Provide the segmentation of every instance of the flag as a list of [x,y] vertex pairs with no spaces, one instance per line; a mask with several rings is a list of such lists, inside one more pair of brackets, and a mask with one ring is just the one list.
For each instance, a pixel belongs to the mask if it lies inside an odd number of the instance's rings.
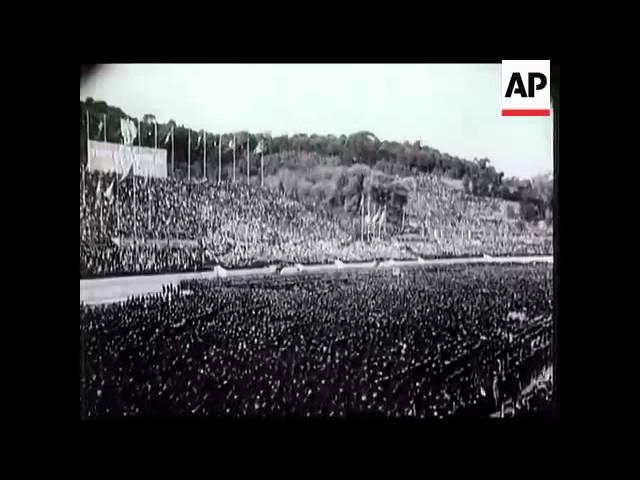
[[130,137],[130,141],[133,146],[133,144],[135,139],[138,138],[138,132],[137,128],[135,124],[132,120],[129,120]]
[[120,129],[124,144],[130,145],[133,144],[134,140],[137,136],[137,129],[134,122],[129,119],[121,118],[120,121]]
[[202,133],[200,133],[198,137],[196,148],[197,149],[199,148],[202,140]]
[[167,134],[163,142],[164,145],[167,145],[170,140],[173,131],[173,127],[172,129],[171,127]]
[[133,170],[133,163],[131,163],[131,164],[127,171],[123,175],[120,180],[120,182],[124,181],[129,175]]
[[96,198],[95,207],[93,208],[98,208],[101,198],[101,192],[102,188],[101,187],[102,183],[100,177],[98,180],[98,184],[96,190]]
[[113,189],[115,182],[115,178],[111,183],[110,185],[105,192],[105,197],[111,202],[113,199]]
[[229,141],[228,148],[231,149],[235,149],[235,136]]
[[123,143],[128,144],[128,124],[126,120],[127,119],[121,118],[120,121],[120,134],[123,140]]
[[486,393],[483,387],[481,385],[480,388],[480,394],[484,397],[486,397]]
[[379,211],[375,212],[373,216],[370,220],[371,224],[376,224],[380,216],[381,212],[381,210],[377,210]]
[[386,205],[385,205],[384,209],[383,209],[379,218],[379,225],[382,226],[386,221],[387,210]]
[[264,141],[265,140],[261,139],[256,147],[254,151],[255,154],[263,153],[264,151]]
[[98,129],[98,136],[100,136],[102,132],[102,130],[104,126],[104,124],[102,120],[99,122]]

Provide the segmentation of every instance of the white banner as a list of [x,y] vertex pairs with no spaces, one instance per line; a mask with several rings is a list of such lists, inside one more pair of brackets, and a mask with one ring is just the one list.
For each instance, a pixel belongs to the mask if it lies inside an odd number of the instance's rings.
[[89,149],[88,166],[89,170],[96,170],[106,172],[115,172],[121,175],[127,173],[133,163],[135,175],[162,178],[167,178],[167,150],[144,147],[102,142],[89,140]]

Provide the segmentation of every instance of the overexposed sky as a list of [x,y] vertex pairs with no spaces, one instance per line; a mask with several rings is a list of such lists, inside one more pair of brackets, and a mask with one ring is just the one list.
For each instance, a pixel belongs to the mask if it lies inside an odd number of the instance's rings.
[[553,117],[502,117],[500,95],[501,64],[426,64],[422,65],[366,64],[128,64],[103,66],[91,77],[81,82],[80,99],[92,97],[118,107],[135,118],[151,112],[160,123],[171,119],[195,130],[204,129],[211,132],[230,132],[244,130],[255,132],[270,131],[272,135],[301,133],[346,135],[363,130],[371,131],[382,140],[421,142],[443,152],[469,159],[487,157],[497,169],[507,176],[531,176],[553,170]]

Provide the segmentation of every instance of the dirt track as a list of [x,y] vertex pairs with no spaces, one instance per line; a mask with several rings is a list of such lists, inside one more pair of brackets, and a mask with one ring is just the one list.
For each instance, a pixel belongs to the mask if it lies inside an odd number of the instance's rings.
[[[109,303],[124,300],[130,296],[162,291],[162,285],[175,284],[184,279],[269,275],[275,274],[275,267],[264,267],[266,268],[230,270],[217,269],[212,271],[176,274],[150,275],[80,280],[80,301],[89,304]],[[396,261],[382,262],[376,267],[375,262],[366,262],[354,264],[334,265],[322,265],[287,267],[282,270],[280,275],[293,275],[303,272],[324,272],[364,269],[438,265],[473,263],[521,263],[540,262],[553,263],[553,256],[536,256],[532,257],[488,257],[424,260]]]

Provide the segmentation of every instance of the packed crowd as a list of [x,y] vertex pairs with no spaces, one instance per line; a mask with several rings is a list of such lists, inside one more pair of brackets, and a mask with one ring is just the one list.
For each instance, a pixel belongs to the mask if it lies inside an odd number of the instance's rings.
[[506,212],[510,202],[497,198],[472,196],[449,186],[439,177],[428,175],[422,175],[417,178],[415,191],[410,193],[405,213],[409,219],[415,219],[415,230],[428,240],[418,244],[410,244],[413,251],[426,256],[449,255],[549,255],[552,251],[552,228],[527,223],[515,218],[509,218]]
[[489,255],[496,256],[523,256],[550,255],[553,247],[553,238],[549,237],[532,242],[527,238],[523,238],[519,241],[514,237],[501,239],[493,238],[490,249],[482,241],[470,239],[462,239],[458,237],[450,237],[446,236],[430,240],[409,241],[401,242],[402,246],[417,256],[425,258]]
[[[328,263],[336,261],[366,261],[376,259],[414,259],[420,256],[425,257],[483,255],[528,255],[551,254],[552,238],[550,231],[533,227],[505,217],[500,205],[501,200],[471,197],[454,190],[435,177],[421,176],[407,206],[407,217],[420,219],[422,239],[418,242],[399,242],[388,238],[369,242],[358,242],[359,228],[349,229],[329,210],[304,204],[279,191],[239,182],[233,184],[199,180],[188,181],[176,178],[152,179],[130,175],[119,181],[115,175],[87,171],[81,178],[80,203],[80,268],[82,277],[135,273],[192,271],[216,264],[232,268],[278,263]],[[197,246],[146,244],[149,239],[173,241],[187,239],[197,242]],[[117,242],[122,239],[131,241],[123,247]]]
[[[122,181],[116,181],[114,174],[104,174],[97,172],[86,172],[86,202],[81,211],[81,224],[87,225],[87,235],[100,231],[109,236],[140,237],[145,238],[210,239],[218,245],[237,240],[275,244],[281,242],[299,242],[303,240],[320,240],[331,238],[344,241],[350,237],[346,232],[338,230],[329,212],[321,209],[312,210],[278,192],[239,182],[234,184],[200,180],[185,181],[170,177],[162,179],[129,176]],[[106,194],[113,183],[110,196]],[[134,223],[134,205],[137,219]]]
[[126,275],[153,272],[175,273],[189,271],[197,271],[203,269],[208,263],[200,248],[172,247],[161,248],[156,246],[138,245],[117,246],[112,244],[107,245],[87,242],[81,242],[80,251],[80,274],[81,278],[111,274]]
[[[99,276],[102,272],[163,271],[176,271],[190,269],[199,264],[219,264],[236,267],[282,260],[310,263],[325,260],[326,255],[348,241],[351,237],[332,217],[331,212],[321,209],[312,209],[278,192],[240,183],[219,185],[210,181],[195,180],[190,182],[173,178],[147,180],[142,177],[129,176],[122,181],[116,180],[115,175],[87,172],[85,180],[85,198],[81,196],[80,227],[82,271]],[[199,241],[197,252],[190,248],[179,254],[177,247],[165,252],[143,244],[124,250],[112,243],[114,238],[163,239],[190,239]],[[158,264],[153,263],[154,258],[160,259]]]
[[404,269],[399,276],[387,271],[336,274],[332,276],[276,277],[237,282],[230,279],[196,280],[165,288],[162,293],[131,299],[123,303],[96,307],[80,306],[82,407],[84,417],[158,415],[265,416],[341,417],[364,414],[391,417],[439,418],[453,416],[487,417],[500,410],[505,402],[517,403],[520,410],[527,408],[519,394],[552,363],[552,270],[545,265],[476,266]]
[[416,255],[407,250],[401,243],[392,241],[373,240],[369,242],[356,241],[339,249],[334,252],[335,259],[347,262],[379,260],[412,260],[417,258]]

